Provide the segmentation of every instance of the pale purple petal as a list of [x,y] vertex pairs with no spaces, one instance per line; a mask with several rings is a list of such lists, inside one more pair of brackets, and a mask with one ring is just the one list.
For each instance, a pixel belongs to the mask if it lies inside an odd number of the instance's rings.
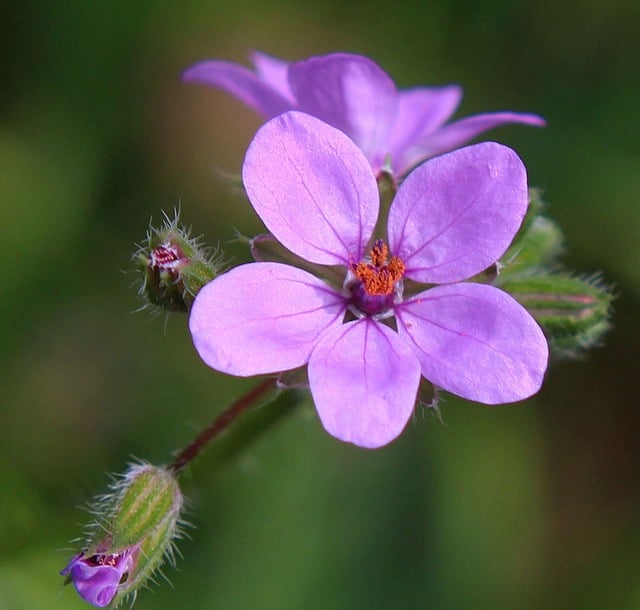
[[292,102],[277,89],[267,82],[263,82],[259,76],[247,68],[235,63],[216,60],[209,60],[196,63],[183,72],[182,79],[186,82],[194,82],[219,88],[234,96],[248,106],[267,118],[275,116],[292,108]]
[[467,143],[472,139],[486,131],[502,125],[511,124],[522,124],[532,126],[542,127],[546,125],[546,121],[541,117],[534,114],[507,112],[494,112],[476,115],[453,122],[424,137],[417,147],[421,152],[423,158],[435,156],[452,150]]
[[246,376],[283,371],[304,365],[319,337],[329,325],[341,322],[345,307],[344,299],[320,280],[300,269],[277,263],[251,263],[234,268],[203,287],[195,299],[190,316],[189,324],[195,347],[206,364],[219,371],[239,376]]
[[391,78],[371,59],[357,55],[336,53],[290,64],[289,70],[289,83],[297,101],[299,109],[315,116],[343,131],[356,142],[373,164],[384,154],[396,115],[397,101],[397,91]]
[[118,561],[115,566],[107,564],[101,565],[84,556],[84,553],[80,553],[59,573],[69,578],[74,585],[81,598],[91,604],[98,607],[107,607],[117,593],[117,589],[123,574],[129,570],[130,566],[127,555],[124,561]]
[[422,159],[420,151],[413,151],[414,147],[430,134],[446,122],[455,111],[462,96],[462,89],[455,85],[439,87],[425,87],[398,91],[397,114],[387,151],[391,156],[391,165],[396,173],[401,174],[412,167],[418,161]]
[[273,57],[261,52],[253,51],[250,54],[251,61],[255,67],[258,75],[262,81],[269,85],[283,97],[291,103],[291,109],[295,108],[295,100],[291,91],[288,80],[288,70],[289,62]]
[[420,377],[420,365],[409,346],[390,328],[369,318],[338,326],[334,326],[323,335],[320,342],[311,355],[308,368],[310,388],[319,416],[325,429],[336,438],[362,447],[373,448],[383,446],[397,437],[403,430],[413,411]]
[[460,283],[429,289],[397,307],[398,332],[412,347],[422,366],[422,374],[435,385],[467,399],[489,404],[507,403],[524,399],[536,393],[540,388],[547,365],[548,349],[546,340],[540,328],[528,312],[508,294],[492,286],[469,283]]
[[403,259],[406,265],[406,276],[421,283],[449,283],[469,278],[497,261],[511,243],[522,221],[528,205],[527,177],[525,166],[513,150],[497,143],[487,142],[464,148],[430,160],[412,171],[401,185],[391,207],[388,221],[389,243],[392,252]]
[[374,228],[379,208],[379,197],[375,178],[368,162],[356,145],[343,133],[314,117],[298,112],[291,112],[280,116],[265,124],[257,133],[247,152],[243,168],[243,181],[251,203],[270,231],[284,246],[299,256],[312,262],[326,265],[347,264],[360,260],[365,246]]
[[71,572],[73,583],[77,591],[81,598],[97,607],[106,607],[113,599],[117,592],[117,588],[122,575],[117,569],[109,566],[90,567],[78,562],[72,569]]

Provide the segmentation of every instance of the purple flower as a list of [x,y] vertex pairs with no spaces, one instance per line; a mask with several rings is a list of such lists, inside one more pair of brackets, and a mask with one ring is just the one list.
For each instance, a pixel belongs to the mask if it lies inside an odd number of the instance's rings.
[[[275,238],[312,267],[342,268],[343,286],[332,286],[303,269],[275,262],[254,262],[234,268],[203,287],[195,299],[189,324],[198,354],[211,368],[234,375],[247,376],[280,372],[308,364],[309,387],[321,421],[331,435],[363,447],[379,447],[398,437],[412,414],[421,374],[435,385],[468,399],[490,404],[522,400],[538,391],[547,365],[548,346],[540,328],[524,308],[504,292],[490,285],[462,282],[492,265],[506,250],[520,226],[528,204],[526,169],[513,150],[495,143],[478,144],[435,158],[418,167],[402,182],[389,212],[386,241],[372,238],[380,207],[376,178],[362,152],[343,133],[309,115],[290,111],[264,124],[247,150],[242,177],[251,203]],[[430,285],[408,297],[403,294],[405,281]]]
[[87,555],[83,552],[74,557],[64,570],[60,574],[72,581],[79,595],[87,602],[98,607],[107,607],[117,594],[119,585],[127,580],[129,573],[133,567],[138,553],[138,547],[132,547],[118,553],[96,553]]
[[233,95],[266,118],[271,118],[290,110],[299,110],[317,117],[344,132],[361,148],[376,174],[385,169],[398,179],[423,160],[460,147],[476,136],[499,125],[514,123],[543,126],[545,121],[537,115],[506,112],[484,113],[446,124],[460,103],[462,92],[460,86],[424,87],[398,90],[390,77],[371,59],[359,55],[336,53],[290,63],[254,51],[251,56],[256,72],[233,62],[215,60],[203,61],[188,68],[182,76],[185,81],[202,83],[220,88]]

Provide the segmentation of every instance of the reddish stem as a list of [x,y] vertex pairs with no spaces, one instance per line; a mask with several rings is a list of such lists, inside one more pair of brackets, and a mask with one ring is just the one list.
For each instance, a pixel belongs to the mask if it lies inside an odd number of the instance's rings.
[[180,453],[169,467],[175,474],[179,473],[183,468],[202,452],[206,445],[210,442],[221,432],[225,429],[240,415],[257,400],[270,390],[276,386],[276,378],[269,378],[253,388],[224,411],[217,416],[207,428],[206,428],[184,449]]

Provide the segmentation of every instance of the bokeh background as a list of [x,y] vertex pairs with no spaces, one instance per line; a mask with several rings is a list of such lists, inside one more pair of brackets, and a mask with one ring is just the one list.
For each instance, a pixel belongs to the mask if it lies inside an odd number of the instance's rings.
[[58,575],[87,516],[78,507],[106,488],[106,472],[121,472],[132,456],[162,463],[216,413],[250,386],[251,381],[228,379],[204,367],[192,348],[184,317],[151,317],[139,312],[129,260],[135,242],[142,241],[149,220],[181,204],[184,220],[213,244],[221,242],[237,263],[248,257],[237,244],[226,244],[236,227],[249,236],[260,229],[243,196],[230,190],[218,170],[237,173],[259,118],[224,94],[179,81],[180,70],[202,57],[242,61],[251,47],[291,60],[340,49],[370,55],[402,85],[462,83],[467,93],[457,116],[502,109],[537,112],[549,120],[545,130],[514,126],[494,131],[489,136],[516,148],[528,166],[531,183],[543,188],[553,217],[566,229],[569,266],[584,274],[601,269],[616,291],[614,326],[603,345],[579,361],[553,365],[541,394],[523,404],[491,408],[449,400],[442,406],[446,426],[419,412],[402,437],[375,453],[342,444],[324,433],[308,401],[242,451],[223,460],[202,457],[185,480],[193,528],[170,580],[139,596],[136,609],[472,609],[640,609],[640,375],[640,71],[640,6],[636,0],[542,1],[339,2],[335,0],[131,1],[3,2],[0,8],[0,258],[2,262],[0,384],[0,610],[47,610],[87,608]]

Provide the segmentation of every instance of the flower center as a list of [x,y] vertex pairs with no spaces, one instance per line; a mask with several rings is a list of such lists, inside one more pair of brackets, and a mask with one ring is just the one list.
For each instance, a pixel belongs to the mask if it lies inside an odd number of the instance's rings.
[[396,256],[389,257],[389,250],[383,240],[376,240],[368,258],[352,266],[349,274],[345,283],[346,288],[350,290],[353,305],[364,315],[377,315],[384,314],[390,310],[396,297],[401,295],[402,287],[401,280],[405,271],[405,265],[403,260]]
[[402,278],[405,270],[405,265],[401,258],[393,256],[387,264],[389,253],[387,245],[381,240],[377,240],[372,248],[370,256],[370,262],[362,261],[353,267],[353,272],[356,278],[361,281],[363,289],[372,296],[392,295],[396,282]]

